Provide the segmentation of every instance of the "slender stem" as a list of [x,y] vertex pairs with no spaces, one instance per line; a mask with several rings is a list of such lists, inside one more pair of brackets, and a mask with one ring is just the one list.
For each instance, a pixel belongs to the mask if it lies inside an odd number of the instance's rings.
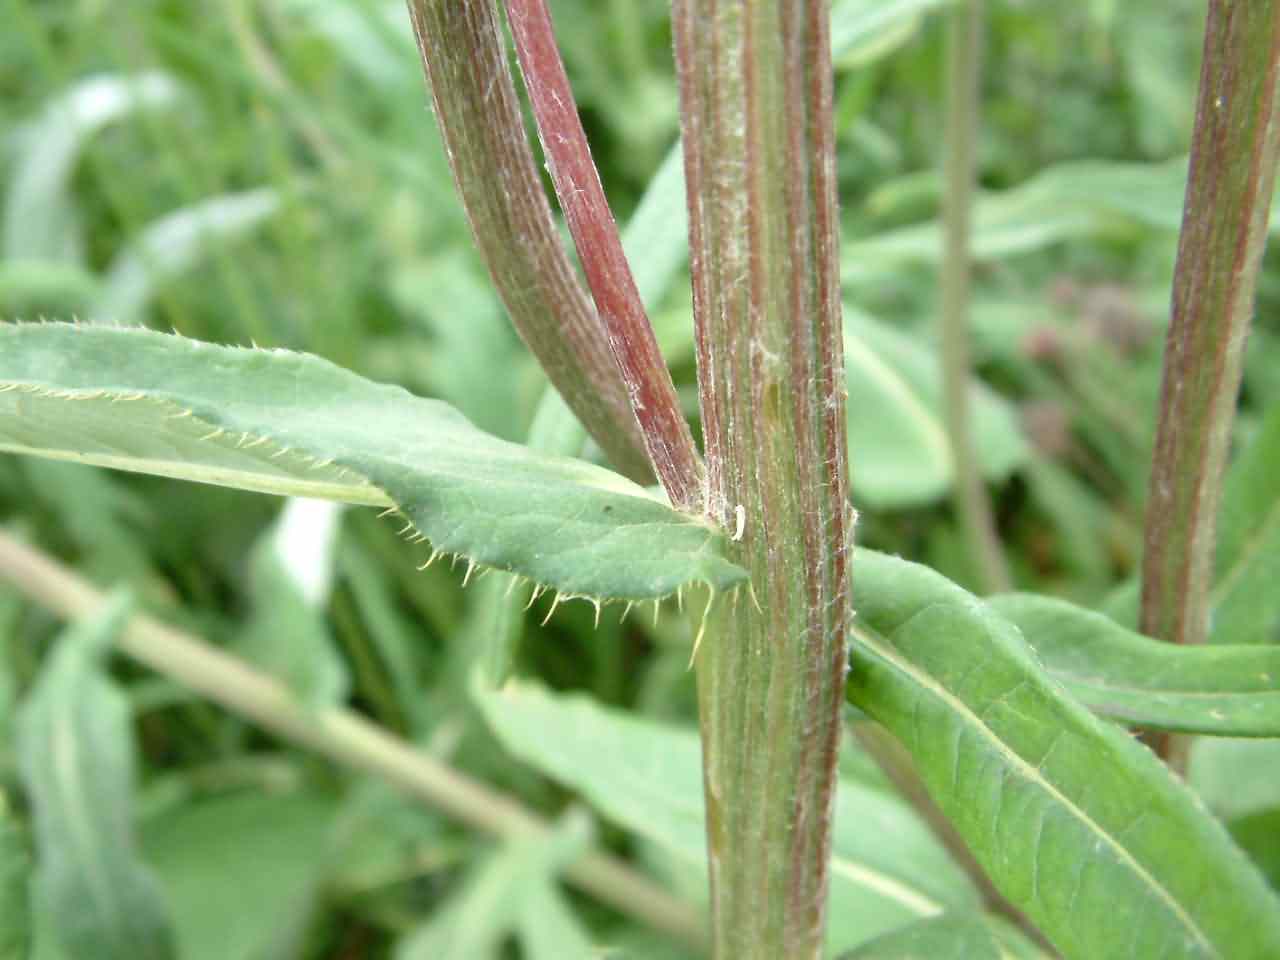
[[735,534],[730,553],[751,573],[751,588],[713,607],[697,657],[715,953],[726,959],[820,957],[824,933],[834,774],[850,612],[847,551],[852,539],[845,442],[828,2],[815,0],[674,0],[673,13],[688,191],[700,399],[707,454],[708,514]]
[[[192,636],[142,616],[134,616],[118,641],[119,649],[135,659],[292,744],[313,751],[347,767],[380,777],[399,789],[474,828],[505,838],[523,837],[549,830],[549,824],[513,799],[448,767],[406,742],[382,730],[349,709],[317,710],[303,703],[278,682]],[[584,891],[623,912],[698,948],[706,943],[701,919],[690,905],[674,898],[613,856],[591,851],[566,869],[568,879]],[[45,554],[0,532],[0,576],[49,610],[70,619],[92,615],[104,602],[103,594]]]
[[702,506],[703,470],[693,440],[626,258],[614,218],[608,206],[555,39],[551,18],[544,0],[507,0],[508,17],[551,176],[590,288],[606,330],[613,355],[627,387],[651,463],[673,504],[686,510]]
[[1141,617],[1143,633],[1174,643],[1199,643],[1206,639],[1216,520],[1241,375],[1244,347],[1253,311],[1257,276],[1266,238],[1280,138],[1280,5],[1268,0],[1210,0],[1185,208],[1174,279],[1171,323],[1167,335],[1159,417],[1147,505]]
[[646,480],[652,476],[640,429],[633,414],[629,394],[613,358],[604,326],[593,308],[561,243],[524,127],[493,0],[408,0],[408,6],[454,177],[476,241],[514,325],[569,406],[618,468],[635,479]]
[[979,125],[983,0],[964,0],[950,13],[945,128],[947,188],[942,199],[945,245],[942,273],[941,335],[946,419],[953,463],[956,508],[987,592],[998,592],[1010,589],[1010,576],[974,450],[969,407],[970,354],[968,332],[971,289],[971,212],[976,176],[976,134]]
[[[1159,415],[1146,513],[1140,621],[1142,632],[1172,643],[1195,644],[1207,639],[1217,517],[1259,267],[1264,252],[1280,139],[1280,6],[1269,0],[1210,0],[1183,221],[1175,270],[1171,321],[1167,336]],[[1187,739],[1159,735],[1150,744],[1177,769],[1185,767]]]

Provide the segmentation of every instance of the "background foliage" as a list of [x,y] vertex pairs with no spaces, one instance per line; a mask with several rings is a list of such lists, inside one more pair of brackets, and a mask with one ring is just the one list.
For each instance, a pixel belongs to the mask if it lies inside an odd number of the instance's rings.
[[[591,835],[687,897],[706,897],[689,628],[680,617],[600,617],[587,604],[535,600],[525,618],[517,694],[473,694],[470,679],[498,592],[426,557],[372,510],[321,508],[233,491],[0,456],[0,519],[104,585],[127,584],[134,604],[244,656],[320,705],[344,702],[561,824],[546,843],[499,843],[365,778],[289,748],[80,637],[58,642],[60,624],[0,585],[0,849],[20,858],[29,828],[73,837],[77,804],[94,799],[89,837],[109,837],[112,868],[142,875],[147,895],[117,955],[191,958],[587,956],[593,943],[640,957],[682,956],[681,947],[556,882],[557,871]],[[431,119],[403,4],[378,0],[233,0],[209,6],[159,0],[0,1],[0,319],[70,318],[171,329],[197,339],[308,350],[367,376],[446,400],[487,432],[525,439],[544,381],[511,330],[478,262]],[[991,2],[975,245],[981,260],[974,313],[977,448],[1019,588],[1079,601],[1132,628],[1143,507],[1204,7],[1190,0],[1042,4]],[[935,347],[942,0],[834,2],[851,454],[860,543],[928,564],[962,585],[977,579],[947,498],[952,480]],[[659,336],[691,414],[694,410],[692,334],[678,177],[658,176],[677,129],[665,0],[554,0],[561,43],[610,199],[622,223]],[[832,950],[853,948],[917,918],[974,907],[978,894],[847,737],[833,875]],[[1280,552],[1280,254],[1265,262],[1220,551],[1219,641],[1280,643],[1280,607],[1268,590]],[[1200,742],[1191,781],[1273,882],[1280,883],[1280,766],[1268,742]],[[98,770],[91,785],[47,782],[20,772],[47,751],[55,728]],[[36,893],[36,957],[73,957],[55,907],[69,878],[53,867]],[[29,801],[73,790],[61,827],[31,821]],[[6,863],[0,857],[0,913],[6,912]],[[1000,930],[963,931],[996,944]]]

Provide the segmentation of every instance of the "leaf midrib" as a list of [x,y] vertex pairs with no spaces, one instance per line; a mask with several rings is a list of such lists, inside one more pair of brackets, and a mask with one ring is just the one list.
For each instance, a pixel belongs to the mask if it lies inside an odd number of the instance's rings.
[[890,648],[886,648],[855,624],[852,632],[860,641],[906,677],[944,702],[971,727],[992,744],[999,753],[1030,782],[1037,785],[1106,845],[1114,850],[1122,863],[1165,903],[1173,914],[1194,938],[1215,956],[1219,955],[1218,950],[1174,896],[1121,844],[1086,812],[1075,804],[1033,766],[1012,749],[961,700]]

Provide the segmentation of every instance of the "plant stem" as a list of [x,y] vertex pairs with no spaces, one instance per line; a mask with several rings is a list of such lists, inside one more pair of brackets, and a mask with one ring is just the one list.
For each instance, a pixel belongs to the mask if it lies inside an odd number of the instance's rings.
[[643,482],[653,476],[627,390],[611,352],[606,331],[591,304],[561,243],[524,127],[493,0],[407,0],[453,175],[477,244],[514,325],[553,384],[619,470]]
[[607,203],[556,42],[551,18],[544,0],[507,0],[508,17],[550,173],[591,291],[609,339],[610,348],[627,388],[651,464],[674,506],[688,510],[700,508],[703,492],[703,470],[693,439],[627,261],[616,224]]
[[[317,710],[302,703],[279,682],[189,635],[142,616],[133,617],[119,639],[118,648],[135,659],[292,744],[313,751],[341,765],[382,778],[399,789],[474,828],[505,838],[520,838],[550,830],[548,823],[509,797],[454,770],[406,742],[376,727],[357,713],[344,709]],[[674,898],[616,858],[591,851],[566,869],[567,878],[586,893],[694,947],[705,946],[702,920],[690,905]],[[105,602],[103,594],[43,553],[0,532],[0,576],[37,602],[69,620],[89,616]]]
[[801,960],[820,956],[823,942],[835,765],[850,613],[847,552],[852,539],[845,442],[828,5],[824,0],[674,0],[673,16],[688,191],[700,399],[707,455],[708,515],[735,534],[731,557],[751,572],[751,589],[713,606],[696,658],[704,757],[714,948],[717,957]]
[[946,423],[954,469],[955,505],[986,591],[999,592],[1010,589],[1010,576],[974,450],[969,409],[970,352],[968,334],[971,287],[971,212],[976,176],[976,136],[979,124],[983,9],[982,0],[961,0],[949,17],[945,134],[946,156],[946,189],[943,196],[944,254],[941,278],[941,334]]
[[1207,633],[1216,522],[1258,272],[1265,245],[1280,137],[1280,5],[1266,0],[1210,0],[1184,214],[1174,278],[1171,321],[1166,342],[1159,417],[1147,505],[1141,615],[1142,632],[1172,643],[1203,643]]

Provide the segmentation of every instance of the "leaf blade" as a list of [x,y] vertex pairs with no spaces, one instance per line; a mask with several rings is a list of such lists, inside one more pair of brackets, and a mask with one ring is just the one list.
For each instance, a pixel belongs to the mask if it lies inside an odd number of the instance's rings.
[[1192,797],[1145,748],[1073,703],[1042,672],[1013,627],[936,573],[893,558],[858,550],[854,563],[862,593],[849,686],[851,700],[888,727],[911,751],[931,792],[999,886],[1066,955],[1096,958],[1140,956],[1260,958],[1280,950],[1280,909],[1257,873]]
[[[605,816],[651,842],[675,861],[681,874],[706,884],[706,850],[698,739],[695,733],[605,708],[586,697],[554,694],[535,687],[510,683],[500,691],[474,690],[478,705],[497,738],[515,756],[566,786],[572,787]],[[977,908],[977,894],[929,833],[897,799],[845,777],[837,792],[828,917],[828,945],[843,950],[875,935],[948,910]]]
[[658,598],[696,581],[721,590],[740,582],[745,573],[721,557],[723,535],[700,519],[676,512],[635,484],[611,472],[579,461],[539,454],[481,433],[449,406],[368,381],[312,356],[213,346],[144,330],[113,330],[53,324],[0,326],[0,450],[28,452],[252,489],[369,504],[394,504],[436,550],[514,572],[568,595],[636,599]]
[[35,894],[48,916],[56,918],[58,939],[70,960],[173,960],[177,955],[166,906],[154,876],[138,856],[131,823],[133,766],[130,709],[124,696],[96,666],[96,655],[123,625],[129,606],[120,596],[99,616],[67,631],[19,713],[18,746],[21,776],[32,801],[38,861]]
[[1235,737],[1280,737],[1280,647],[1248,645],[1185,646],[1162,643],[1125,629],[1107,617],[1052,598],[1011,593],[989,599],[989,606],[1017,626],[1053,676],[1094,712],[1144,728]]

